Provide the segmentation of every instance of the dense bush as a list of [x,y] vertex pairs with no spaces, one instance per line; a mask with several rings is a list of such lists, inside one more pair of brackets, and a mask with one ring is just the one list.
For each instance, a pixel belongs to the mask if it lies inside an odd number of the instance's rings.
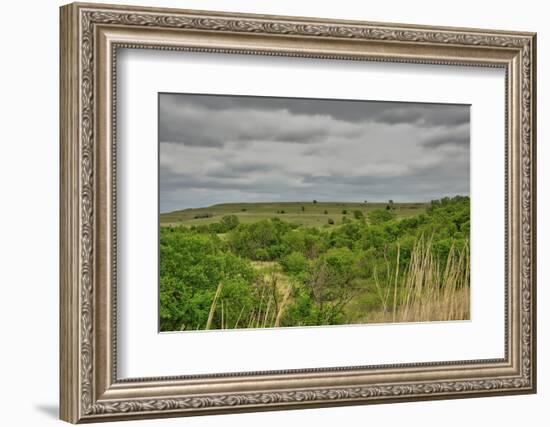
[[388,209],[384,210],[379,209],[371,211],[368,215],[368,219],[371,224],[380,224],[391,220],[395,218],[395,214]]
[[228,251],[216,236],[190,231],[183,227],[176,228],[161,228],[160,241],[160,316],[161,330],[204,329],[216,291],[221,284],[221,298],[230,298],[234,307],[253,304],[252,284],[257,274],[248,261],[237,256]]
[[222,217],[221,222],[221,223],[227,231],[233,230],[235,228],[239,225],[239,220],[237,216],[235,215],[229,215]]

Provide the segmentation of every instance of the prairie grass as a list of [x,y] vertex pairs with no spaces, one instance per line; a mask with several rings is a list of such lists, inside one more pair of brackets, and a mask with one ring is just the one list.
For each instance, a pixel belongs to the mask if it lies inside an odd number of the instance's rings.
[[276,267],[272,267],[260,275],[255,285],[256,291],[260,296],[259,304],[253,308],[249,316],[249,327],[264,328],[279,327],[282,316],[288,303],[292,290],[292,284],[284,275],[280,273]]
[[470,316],[470,301],[469,282],[470,278],[469,255],[469,246],[465,245],[458,250],[455,245],[451,246],[445,263],[440,263],[435,256],[431,240],[421,237],[416,243],[411,253],[410,261],[401,276],[399,270],[400,252],[398,247],[394,270],[391,268],[392,262],[388,260],[384,278],[375,273],[375,283],[382,309],[365,315],[365,323],[418,322],[434,321],[467,320]]
[[[379,303],[379,308],[362,313],[349,323],[393,323],[466,320],[470,318],[470,296],[469,287],[470,273],[468,244],[458,249],[453,243],[444,262],[438,261],[431,240],[422,236],[416,242],[411,252],[409,263],[402,269],[401,251],[398,244],[395,259],[386,258],[384,267],[381,272],[374,268],[374,280],[375,290]],[[260,274],[255,284],[255,291],[259,297],[257,304],[250,308],[243,307],[235,323],[228,324],[225,314],[229,301],[224,301],[220,297],[223,286],[219,284],[213,299],[205,329],[210,329],[215,312],[220,320],[220,329],[257,328],[279,327],[286,308],[292,301],[292,282],[281,270],[276,262],[254,262],[255,268],[259,270]]]
[[[263,328],[279,327],[285,309],[290,300],[292,289],[292,283],[279,271],[280,269],[276,263],[263,263],[257,262],[256,266],[261,272],[258,279],[255,284],[255,291],[259,296],[259,301],[257,305],[253,307],[242,307],[235,323],[229,324],[225,315],[227,308],[228,302],[220,298],[224,283],[220,283],[217,288],[210,307],[208,319],[204,329],[211,329],[216,312],[220,320],[218,329]],[[197,325],[197,330],[201,327]]]

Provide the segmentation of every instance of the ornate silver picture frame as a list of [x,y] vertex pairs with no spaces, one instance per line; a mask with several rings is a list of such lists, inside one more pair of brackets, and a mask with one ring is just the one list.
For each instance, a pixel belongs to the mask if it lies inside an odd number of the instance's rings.
[[[531,33],[330,20],[76,3],[61,7],[60,118],[61,157],[60,282],[60,418],[71,423],[301,408],[532,393],[536,391],[536,197],[535,147],[536,35]],[[297,369],[166,377],[120,379],[117,373],[117,265],[116,200],[117,52],[124,48],[310,58],[456,66],[495,67],[503,69],[506,77],[502,95],[505,99],[505,176],[505,212],[498,213],[505,217],[505,284],[504,358],[455,361]]]

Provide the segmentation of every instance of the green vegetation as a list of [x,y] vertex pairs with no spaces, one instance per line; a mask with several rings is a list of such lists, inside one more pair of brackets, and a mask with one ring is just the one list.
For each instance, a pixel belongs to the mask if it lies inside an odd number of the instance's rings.
[[[359,212],[365,216],[374,210],[385,209],[388,203],[367,203],[329,202],[312,201],[308,202],[255,203],[231,203],[214,205],[209,207],[183,210],[160,214],[160,220],[161,226],[192,225],[201,225],[219,222],[224,215],[236,215],[241,223],[252,223],[261,220],[276,217],[305,226],[319,227],[327,223],[327,215],[334,219],[336,225],[342,224],[340,218],[347,213]],[[398,218],[413,216],[425,212],[429,205],[425,203],[394,203],[392,210]]]
[[[192,209],[161,215],[160,244],[160,322],[162,331],[206,329],[222,329],[346,324],[357,323],[469,319],[469,257],[470,199],[458,196],[434,201],[428,204],[387,204],[303,202],[275,204],[224,204],[202,209]],[[300,216],[308,219],[294,220]]]

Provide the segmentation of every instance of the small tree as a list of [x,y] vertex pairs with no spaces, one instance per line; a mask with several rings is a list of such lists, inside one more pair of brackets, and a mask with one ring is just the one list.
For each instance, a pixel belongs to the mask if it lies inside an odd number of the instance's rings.
[[373,224],[380,224],[389,221],[395,217],[395,214],[389,210],[388,210],[377,209],[370,212],[367,217],[370,223]]
[[359,210],[355,210],[353,213],[353,214],[355,218],[355,219],[359,220],[364,218],[363,212]]
[[324,210],[324,214],[328,214],[328,210]]
[[301,210],[302,212],[305,211],[305,207],[303,206],[301,206]]
[[315,205],[317,202],[317,200],[314,199],[313,202]]
[[356,258],[354,253],[347,248],[333,248],[326,252],[323,256],[318,258],[312,266],[310,275],[306,283],[315,307],[315,324],[317,325],[341,323],[342,318],[345,307],[353,298],[359,292],[354,279],[357,273]]
[[222,217],[221,222],[224,227],[228,230],[232,230],[238,226],[240,222],[237,216],[235,215],[229,215]]
[[348,213],[347,209],[343,209],[342,212],[343,215],[347,215]]
[[297,274],[302,273],[306,271],[308,267],[308,259],[300,252],[294,251],[287,255],[282,258],[280,262],[285,272],[293,274]]
[[334,225],[334,220],[331,218],[328,219],[328,224],[330,225]]

